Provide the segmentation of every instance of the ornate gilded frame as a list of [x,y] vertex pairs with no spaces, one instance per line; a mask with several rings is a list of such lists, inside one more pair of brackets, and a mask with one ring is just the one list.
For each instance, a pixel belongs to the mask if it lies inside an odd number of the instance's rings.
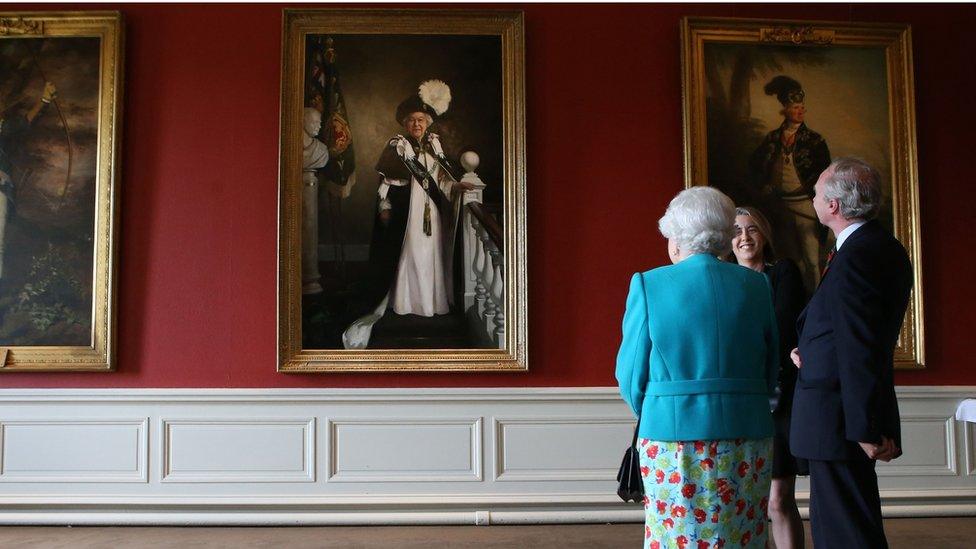
[[[522,11],[496,11],[364,9],[284,10],[283,23],[281,125],[279,191],[278,334],[278,371],[293,373],[412,371],[527,371],[527,329],[525,143],[524,28]],[[505,310],[505,345],[501,349],[371,350],[331,350],[302,348],[301,319],[301,147],[300,138],[305,36],[324,33],[369,34],[498,35],[501,39],[503,120],[504,188]]]
[[880,24],[685,17],[681,24],[684,139],[684,176],[686,187],[708,184],[705,102],[706,98],[704,50],[707,43],[794,45],[801,48],[843,46],[884,48],[887,66],[888,90],[891,135],[889,140],[892,174],[892,204],[895,235],[908,251],[914,269],[914,286],[895,354],[896,368],[909,369],[924,368],[923,286],[922,281],[914,90],[910,26],[902,24]]
[[115,369],[115,298],[118,221],[118,172],[123,80],[123,29],[121,12],[91,11],[87,12],[14,12],[0,13],[0,40],[46,37],[98,37],[100,41],[100,57],[98,129],[95,176],[95,218],[94,235],[91,344],[87,346],[20,346],[0,347],[0,372],[35,371],[109,371]]

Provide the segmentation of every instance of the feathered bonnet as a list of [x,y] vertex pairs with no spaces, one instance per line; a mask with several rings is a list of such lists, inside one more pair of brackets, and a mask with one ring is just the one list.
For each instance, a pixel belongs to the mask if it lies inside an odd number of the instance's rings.
[[787,106],[792,103],[803,103],[805,95],[799,82],[794,79],[784,75],[780,75],[775,77],[765,85],[764,89],[765,95],[775,95],[782,105]]
[[427,80],[420,84],[417,94],[411,95],[399,104],[396,111],[396,120],[399,125],[410,114],[416,112],[423,112],[431,116],[434,120],[448,110],[451,100],[451,92],[447,84],[440,80]]

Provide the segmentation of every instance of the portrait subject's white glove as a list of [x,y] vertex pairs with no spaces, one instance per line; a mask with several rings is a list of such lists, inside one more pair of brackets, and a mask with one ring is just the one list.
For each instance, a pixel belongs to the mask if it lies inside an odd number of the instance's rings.
[[431,133],[429,136],[431,146],[433,151],[436,155],[440,157],[445,157],[444,152],[438,135]]
[[415,158],[415,153],[411,144],[407,140],[406,138],[401,135],[397,135],[393,140],[395,143],[397,154],[402,158],[409,160]]

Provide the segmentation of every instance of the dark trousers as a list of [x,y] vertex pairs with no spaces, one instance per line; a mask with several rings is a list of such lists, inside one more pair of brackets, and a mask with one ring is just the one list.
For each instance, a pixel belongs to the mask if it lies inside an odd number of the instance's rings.
[[844,461],[827,461],[809,460],[811,494],[810,499],[810,518],[815,549],[888,549],[883,527],[879,493],[874,461],[863,459]]

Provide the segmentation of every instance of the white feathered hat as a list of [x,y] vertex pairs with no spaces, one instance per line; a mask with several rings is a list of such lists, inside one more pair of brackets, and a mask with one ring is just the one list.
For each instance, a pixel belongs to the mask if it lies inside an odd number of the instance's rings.
[[410,114],[416,112],[423,112],[435,119],[447,111],[451,101],[451,92],[449,86],[441,80],[432,79],[422,82],[418,89],[418,93],[410,96],[400,103],[396,112],[397,123],[401,123]]

